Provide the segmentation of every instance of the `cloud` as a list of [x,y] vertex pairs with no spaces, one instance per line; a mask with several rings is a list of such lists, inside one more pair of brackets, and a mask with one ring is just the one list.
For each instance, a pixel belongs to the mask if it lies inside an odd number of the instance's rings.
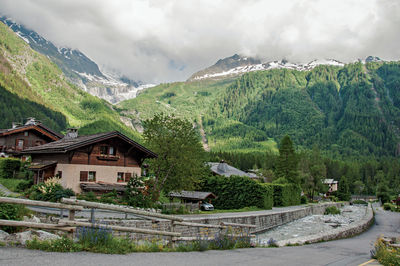
[[376,55],[388,60],[398,60],[400,56],[398,45],[400,41],[400,2],[395,0],[286,0],[275,1],[255,0],[201,0],[170,1],[158,0],[67,0],[3,0],[0,11],[31,28],[58,45],[79,49],[101,66],[118,71],[136,80],[142,80],[146,82],[163,82],[187,79],[191,74],[214,63],[219,59],[239,53],[251,56],[257,56],[265,60],[276,60],[284,58],[297,62],[306,62],[316,58],[333,58],[347,62],[371,55]]

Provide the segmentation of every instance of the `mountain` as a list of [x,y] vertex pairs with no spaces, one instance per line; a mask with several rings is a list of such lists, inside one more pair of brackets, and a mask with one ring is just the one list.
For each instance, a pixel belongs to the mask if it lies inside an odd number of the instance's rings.
[[[0,112],[6,116],[8,123],[12,120],[18,122],[29,116],[33,116],[52,126],[58,130],[63,131],[68,127],[78,127],[80,134],[88,134],[107,131],[118,130],[139,141],[140,136],[122,122],[120,117],[111,104],[82,90],[70,82],[58,66],[49,60],[49,58],[35,51],[24,41],[4,24],[0,22],[0,95],[4,101],[1,106],[5,108]],[[1,127],[9,127],[9,124]]]
[[[255,70],[231,76],[227,75],[216,78],[194,78],[186,82],[163,84],[146,90],[139,94],[137,98],[118,103],[118,110],[140,128],[141,121],[150,118],[159,111],[188,119],[198,128],[203,140],[203,145],[212,151],[251,152],[277,151],[277,144],[284,135],[289,134],[300,149],[309,149],[316,145],[334,156],[395,156],[400,154],[400,96],[399,92],[400,76],[400,63],[379,61],[345,64],[332,60],[316,60],[304,65],[291,64],[285,60],[263,64],[263,70]],[[235,55],[227,60],[221,60],[212,68],[216,71],[231,69],[248,69],[254,63],[241,63],[240,56]]]
[[249,57],[245,57],[235,54],[234,56],[218,60],[217,63],[212,66],[198,72],[192,75],[189,79],[189,81],[205,79],[217,79],[224,78],[228,76],[236,76],[240,75],[244,73],[255,71],[275,69],[289,69],[301,71],[305,71],[310,70],[319,65],[344,66],[344,63],[338,61],[333,59],[326,59],[322,60],[318,59],[312,61],[307,64],[299,64],[291,63],[284,59],[280,61],[274,61],[263,63],[258,59],[253,58]]
[[111,103],[116,103],[123,100],[136,97],[137,92],[150,86],[137,81],[133,81],[126,77],[108,73],[103,73],[99,68],[97,64],[80,51],[65,47],[58,47],[48,40],[44,38],[34,31],[29,29],[23,25],[19,24],[12,20],[3,16],[0,20],[10,28],[33,49],[40,53],[45,55],[59,67],[63,72],[72,82],[91,94],[106,100]]

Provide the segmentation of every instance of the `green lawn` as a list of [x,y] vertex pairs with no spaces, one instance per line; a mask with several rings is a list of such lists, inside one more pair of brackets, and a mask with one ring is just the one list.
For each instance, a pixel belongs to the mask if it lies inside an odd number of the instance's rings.
[[16,192],[16,187],[17,189],[18,184],[25,181],[24,179],[11,179],[13,178],[8,179],[4,178],[0,178],[0,184],[1,184],[10,190],[14,192]]

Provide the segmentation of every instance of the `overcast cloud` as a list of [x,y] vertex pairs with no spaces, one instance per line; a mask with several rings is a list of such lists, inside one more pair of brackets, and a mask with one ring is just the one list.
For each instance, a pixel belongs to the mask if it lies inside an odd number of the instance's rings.
[[318,58],[332,58],[348,62],[371,55],[375,55],[387,60],[400,60],[400,1],[394,0],[287,0],[268,1],[264,0],[85,0],[0,0],[0,12],[29,27],[57,45],[79,49],[101,66],[123,73],[133,79],[156,83],[170,81],[185,80],[193,73],[201,69],[214,64],[217,60],[237,53],[250,56],[257,56],[267,61],[285,58],[291,61],[302,63]]

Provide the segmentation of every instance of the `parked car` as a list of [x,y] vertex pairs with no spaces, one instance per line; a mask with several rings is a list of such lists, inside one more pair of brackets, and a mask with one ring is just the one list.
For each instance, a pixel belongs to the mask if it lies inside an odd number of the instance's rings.
[[204,211],[209,211],[214,210],[214,206],[210,203],[204,202],[202,204],[201,202],[200,209]]

